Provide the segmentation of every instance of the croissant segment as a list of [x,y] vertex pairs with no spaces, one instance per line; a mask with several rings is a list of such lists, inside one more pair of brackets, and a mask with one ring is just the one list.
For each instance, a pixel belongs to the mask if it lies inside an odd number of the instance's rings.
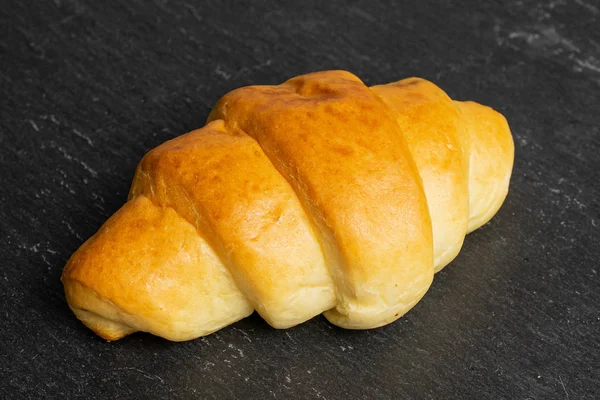
[[486,223],[498,211],[507,194],[515,150],[505,117],[478,103],[453,101],[435,84],[416,77],[369,88],[347,71],[326,71],[299,76],[277,86],[249,86],[232,91],[219,100],[204,127],[163,143],[144,156],[136,171],[127,203],[70,257],[62,275],[67,301],[76,316],[88,327],[107,340],[116,340],[140,330],[175,341],[189,340],[212,333],[257,311],[273,328],[290,328],[322,313],[331,323],[346,329],[369,329],[391,323],[411,309],[428,290],[434,275],[457,256],[466,234]]

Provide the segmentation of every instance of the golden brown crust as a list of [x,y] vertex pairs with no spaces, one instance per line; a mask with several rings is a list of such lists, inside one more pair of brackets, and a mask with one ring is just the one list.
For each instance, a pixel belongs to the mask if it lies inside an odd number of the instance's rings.
[[296,77],[279,86],[253,86],[232,91],[219,101],[205,127],[165,143],[147,154],[137,168],[129,199],[69,260],[61,276],[70,308],[85,324],[106,340],[116,340],[135,331],[146,331],[171,340],[187,340],[213,332],[257,310],[272,326],[282,328],[298,324],[322,312],[331,322],[345,328],[360,329],[378,327],[401,317],[424,295],[434,276],[434,245],[437,271],[453,258],[460,248],[469,219],[469,230],[483,224],[498,210],[506,194],[513,156],[512,140],[505,119],[491,109],[472,103],[452,102],[443,91],[429,82],[415,78],[369,89],[355,76],[345,71],[329,71]]
[[469,178],[470,204],[468,232],[472,232],[486,223],[494,216],[507,196],[514,158],[514,143],[508,124],[504,116],[491,108],[471,101],[463,102],[456,102],[468,131],[470,146],[470,171]]
[[[68,302],[82,320],[103,337],[112,340],[137,330],[146,331],[173,340],[186,340],[213,332],[250,314],[252,309],[243,296],[235,287],[227,270],[223,268],[213,251],[200,237],[192,225],[182,218],[172,208],[156,206],[143,195],[128,202],[103,225],[99,232],[87,241],[68,261],[62,276]],[[100,317],[113,323],[104,325]]]
[[389,105],[407,142],[422,179],[432,221],[434,248],[434,265],[436,273],[456,257],[459,252],[466,234],[469,211],[468,179],[469,175],[468,138],[461,116],[450,98],[438,87],[432,83],[419,78],[409,78],[393,83],[370,88]]
[[144,157],[134,181],[132,197],[143,193],[156,203],[171,206],[194,225],[216,252],[232,274],[237,285],[252,305],[268,323],[277,328],[289,327],[310,319],[335,305],[335,291],[318,242],[300,203],[291,187],[272,165],[256,141],[237,128],[226,127],[222,119],[208,124],[202,129],[194,131],[163,144]]
[[417,170],[397,125],[379,99],[354,75],[341,71],[329,71],[301,76],[276,87],[254,86],[236,90],[223,97],[212,112],[209,120],[222,119],[240,128],[256,139],[275,167],[293,187],[316,227],[337,289],[337,306],[325,314],[330,321],[346,328],[370,328],[389,323],[405,312],[425,293],[432,280],[431,226],[425,198]]

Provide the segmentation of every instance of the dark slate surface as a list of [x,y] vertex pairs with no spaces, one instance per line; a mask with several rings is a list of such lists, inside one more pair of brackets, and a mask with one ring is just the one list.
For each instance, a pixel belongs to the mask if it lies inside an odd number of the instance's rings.
[[[597,0],[489,2],[413,2],[328,1],[284,5],[274,2],[111,1],[14,1],[3,1],[0,10],[0,242],[0,398],[267,398],[366,399],[376,398],[555,399],[600,399],[600,295],[599,270],[600,182],[600,4]],[[136,164],[146,151],[170,138],[202,125],[212,105],[225,92],[247,84],[276,83],[303,72],[337,68],[350,69],[371,85],[416,75],[434,80],[455,98],[478,100],[505,113],[514,133],[517,155],[511,193],[495,220],[469,237],[460,256],[437,277],[428,294],[404,319],[382,329],[362,332],[342,331],[317,318],[291,330],[276,332],[255,315],[204,339],[176,344],[140,333],[110,345],[89,332],[67,309],[59,277],[68,256],[124,202]]]

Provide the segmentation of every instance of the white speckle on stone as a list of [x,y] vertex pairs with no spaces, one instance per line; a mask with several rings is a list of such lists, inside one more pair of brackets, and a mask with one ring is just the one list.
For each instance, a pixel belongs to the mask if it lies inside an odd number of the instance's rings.
[[244,356],[244,354],[242,350],[236,347],[232,344],[228,344],[228,348],[235,350],[239,353],[239,355],[242,359]]

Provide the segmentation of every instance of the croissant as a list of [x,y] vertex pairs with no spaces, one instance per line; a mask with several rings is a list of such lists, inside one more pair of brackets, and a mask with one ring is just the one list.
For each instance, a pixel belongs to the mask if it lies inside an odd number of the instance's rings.
[[514,145],[507,121],[500,113],[474,102],[455,102],[433,83],[416,77],[369,88],[348,71],[326,71],[299,76],[277,86],[249,86],[232,91],[219,100],[204,127],[166,142],[145,155],[136,170],[127,203],[70,257],[61,276],[70,309],[87,326],[106,340],[117,340],[136,331],[145,331],[173,341],[188,340],[212,333],[257,311],[273,328],[289,328],[322,313],[333,324],[346,329],[370,329],[393,322],[414,306],[428,290],[434,275],[458,254],[466,233],[479,228],[495,214],[506,197],[514,159]]

